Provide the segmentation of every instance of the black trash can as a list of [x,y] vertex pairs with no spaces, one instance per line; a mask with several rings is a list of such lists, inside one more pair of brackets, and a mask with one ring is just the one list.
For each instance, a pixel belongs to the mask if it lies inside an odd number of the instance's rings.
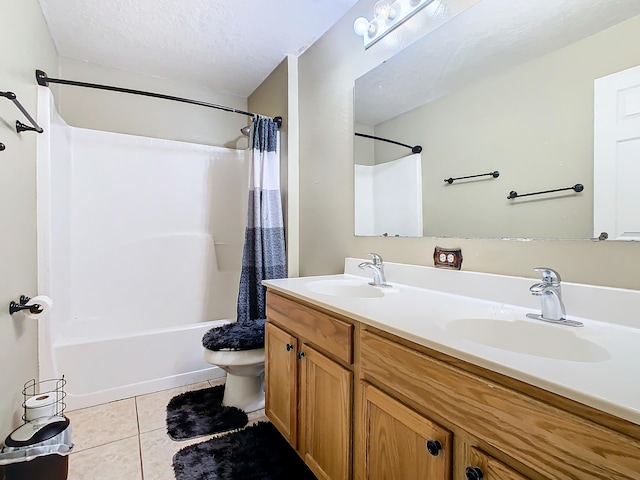
[[5,446],[0,453],[0,480],[67,480],[68,474],[68,455],[73,447],[71,440],[71,429],[69,420],[64,416],[55,416],[38,422],[27,422],[16,429],[5,439]]

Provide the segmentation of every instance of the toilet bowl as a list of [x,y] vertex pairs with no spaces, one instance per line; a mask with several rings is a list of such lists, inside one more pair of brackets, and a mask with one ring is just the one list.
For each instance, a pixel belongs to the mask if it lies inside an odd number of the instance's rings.
[[248,412],[264,409],[265,401],[263,383],[263,375],[265,367],[265,349],[237,350],[225,349],[215,350],[204,349],[204,359],[209,363],[218,366],[227,372],[224,394],[222,404],[226,406],[233,406]]

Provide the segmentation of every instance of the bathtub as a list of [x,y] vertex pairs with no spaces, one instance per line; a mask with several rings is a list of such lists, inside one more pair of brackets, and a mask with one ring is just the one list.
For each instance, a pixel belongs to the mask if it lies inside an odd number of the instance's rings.
[[59,378],[63,375],[67,382],[65,402],[68,410],[73,410],[224,376],[224,371],[203,361],[201,338],[211,328],[228,323],[225,319],[176,327],[137,332],[109,332],[104,329],[96,331],[91,325],[70,325],[67,330],[60,333],[53,345],[51,366],[55,365],[55,371],[41,372],[48,378]]

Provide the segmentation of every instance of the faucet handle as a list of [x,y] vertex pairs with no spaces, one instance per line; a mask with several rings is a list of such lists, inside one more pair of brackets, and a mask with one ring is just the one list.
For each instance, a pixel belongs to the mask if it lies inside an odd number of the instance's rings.
[[553,286],[559,286],[561,281],[560,274],[556,271],[550,268],[546,267],[536,267],[533,271],[541,272],[542,276],[542,281]]
[[377,266],[379,266],[383,265],[383,260],[381,256],[376,253],[371,252],[371,253],[366,254],[370,256],[371,256],[373,264]]

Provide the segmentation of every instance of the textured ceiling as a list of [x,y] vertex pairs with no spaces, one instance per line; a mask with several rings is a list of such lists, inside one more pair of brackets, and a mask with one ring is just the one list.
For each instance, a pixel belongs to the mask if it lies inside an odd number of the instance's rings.
[[54,41],[60,55],[127,71],[180,80],[207,86],[217,91],[247,97],[273,70],[288,54],[299,55],[333,25],[358,0],[40,0],[40,4]]
[[[627,19],[640,14],[640,0],[482,0],[356,81],[356,122],[374,125],[460,89],[477,80],[538,57],[587,37]],[[441,0],[436,8],[446,8],[447,0]]]

